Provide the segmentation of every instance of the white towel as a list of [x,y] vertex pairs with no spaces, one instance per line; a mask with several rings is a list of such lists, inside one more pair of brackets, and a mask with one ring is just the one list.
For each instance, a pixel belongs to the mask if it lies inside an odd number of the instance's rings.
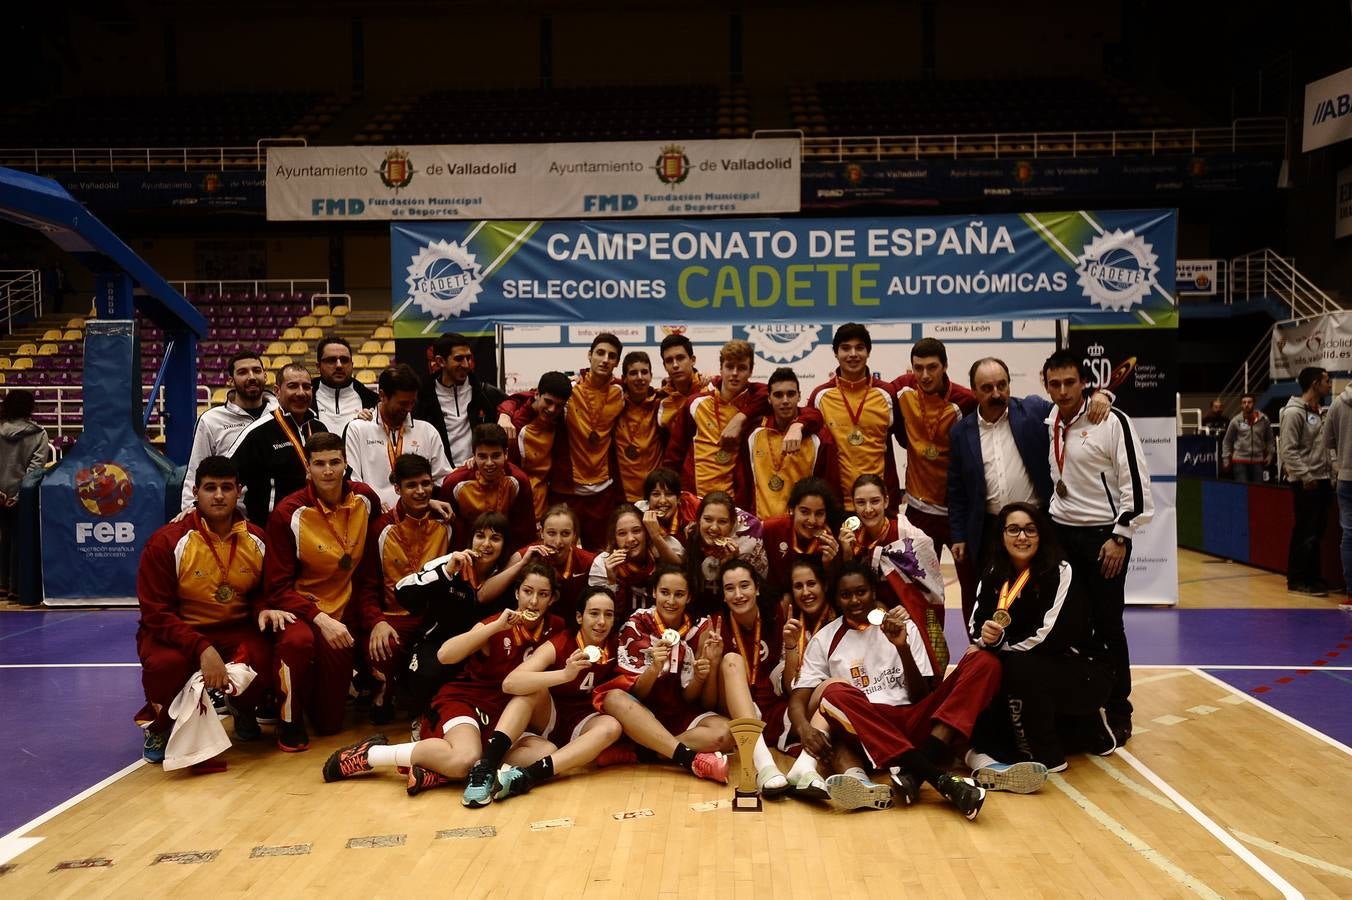
[[[231,742],[207,695],[201,671],[194,673],[170,705],[169,714],[174,724],[166,746],[163,768],[169,770],[185,768],[214,757],[230,747]],[[229,682],[225,693],[236,697],[246,690],[257,675],[251,667],[242,663],[228,663],[225,668]]]

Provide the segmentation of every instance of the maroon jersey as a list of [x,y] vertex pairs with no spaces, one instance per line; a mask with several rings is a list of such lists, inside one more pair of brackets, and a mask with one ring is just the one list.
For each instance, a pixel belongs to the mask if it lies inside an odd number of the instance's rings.
[[[712,617],[723,642],[724,653],[738,653],[743,656],[748,674],[755,676],[750,686],[753,699],[759,704],[783,695],[782,679],[784,666],[783,657],[783,631],[784,623],[780,606],[776,604],[774,614],[768,617],[764,611],[758,617],[759,635],[755,626],[748,630],[739,629],[731,614],[725,611]],[[756,656],[753,663],[753,644]]]
[[[551,614],[545,616],[542,622],[538,624],[538,634],[527,628],[524,623],[519,623],[510,630],[494,634],[483,647],[468,659],[459,680],[493,685],[499,688],[504,679],[539,646],[565,627],[563,619]],[[497,616],[490,616],[479,624],[486,624],[495,621]]]
[[[617,639],[613,634],[602,648],[603,654],[600,661],[583,670],[571,681],[549,688],[556,707],[579,710],[592,711],[592,692],[595,687],[608,681],[615,675],[617,664]],[[555,658],[551,670],[556,671],[564,669],[568,658],[580,648],[578,633],[560,630],[552,635],[548,642],[554,646]]]

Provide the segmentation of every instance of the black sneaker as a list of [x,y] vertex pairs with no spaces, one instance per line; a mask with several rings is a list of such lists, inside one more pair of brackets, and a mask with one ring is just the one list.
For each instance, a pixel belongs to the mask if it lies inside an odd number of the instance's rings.
[[261,725],[277,725],[279,721],[279,715],[276,701],[270,692],[258,705],[255,711],[255,719]]
[[389,724],[394,720],[396,712],[393,702],[386,702],[371,705],[369,715],[369,719],[372,724],[381,726]]
[[950,774],[944,774],[936,785],[940,794],[956,806],[968,820],[974,820],[980,812],[986,793],[985,789],[977,785],[970,779]]
[[897,798],[903,806],[911,806],[919,800],[920,786],[914,776],[899,770],[893,770],[890,774],[890,783]]
[[468,775],[466,786],[463,793],[462,804],[467,807],[474,808],[485,807],[490,804],[497,785],[496,774],[492,766],[481,759],[473,765]]
[[323,766],[323,775],[325,782],[332,782],[372,771],[372,767],[369,761],[369,749],[374,746],[388,745],[388,740],[384,734],[377,734],[369,737],[360,742],[341,748],[333,752]]
[[233,720],[233,727],[236,739],[242,742],[256,740],[261,734],[261,729],[254,713],[240,710],[231,705],[230,710]]
[[[1100,756],[1109,756],[1113,754],[1119,745],[1117,734],[1121,726],[1115,728],[1109,718],[1105,709],[1100,708],[1097,715],[1094,719],[1094,727],[1089,737],[1087,751]],[[1130,732],[1130,724],[1126,723],[1125,729],[1128,736]]]
[[278,748],[285,752],[301,752],[309,749],[308,734],[303,723],[299,721],[293,722],[283,722],[278,726],[276,739]]
[[217,689],[209,688],[207,693],[218,718],[226,718],[229,714],[228,702],[225,695]]

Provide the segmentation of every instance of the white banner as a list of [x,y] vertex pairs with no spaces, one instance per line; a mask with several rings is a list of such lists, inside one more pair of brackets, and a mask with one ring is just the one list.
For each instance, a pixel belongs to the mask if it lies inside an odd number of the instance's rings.
[[1335,208],[1335,238],[1340,238],[1352,236],[1352,166],[1340,171],[1338,175]]
[[1294,323],[1279,323],[1275,329],[1270,354],[1272,379],[1295,378],[1304,367],[1315,366],[1339,373],[1352,371],[1352,313],[1334,313]]
[[1128,568],[1126,584],[1126,602],[1130,605],[1174,605],[1178,603],[1176,482],[1152,480],[1151,489],[1154,511],[1150,522],[1138,529],[1132,541],[1132,553]]
[[1179,259],[1176,263],[1176,290],[1181,295],[1215,295],[1219,266],[1219,260]]
[[1302,150],[1308,152],[1352,137],[1352,67],[1307,85],[1305,91],[1304,122]]
[[268,148],[267,211],[269,220],[373,220],[594,218],[727,215],[799,212],[800,206],[800,142],[795,139],[667,141],[562,144]]

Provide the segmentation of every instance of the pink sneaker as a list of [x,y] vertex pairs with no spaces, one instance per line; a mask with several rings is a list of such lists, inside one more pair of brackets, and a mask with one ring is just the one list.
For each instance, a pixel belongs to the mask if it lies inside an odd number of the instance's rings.
[[718,782],[724,784],[728,783],[728,758],[723,752],[702,752],[697,753],[692,763],[692,771],[697,777]]

